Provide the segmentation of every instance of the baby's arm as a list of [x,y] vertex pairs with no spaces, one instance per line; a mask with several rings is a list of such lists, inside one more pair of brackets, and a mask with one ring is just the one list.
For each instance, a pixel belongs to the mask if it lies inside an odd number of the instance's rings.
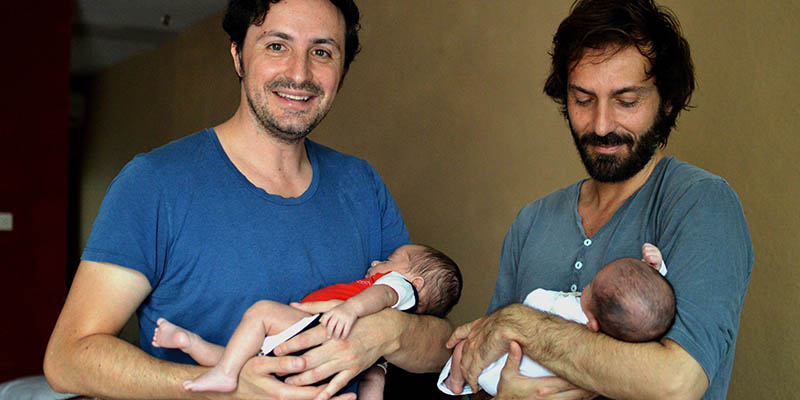
[[662,255],[659,249],[655,246],[649,243],[645,243],[642,247],[642,261],[643,261],[651,266],[656,269],[660,269],[663,261]]
[[348,335],[353,324],[357,318],[372,314],[392,306],[397,303],[398,295],[396,291],[388,285],[380,284],[374,284],[366,289],[337,306],[324,313],[320,320],[320,324],[324,325],[327,329],[328,337],[339,338],[346,338]]

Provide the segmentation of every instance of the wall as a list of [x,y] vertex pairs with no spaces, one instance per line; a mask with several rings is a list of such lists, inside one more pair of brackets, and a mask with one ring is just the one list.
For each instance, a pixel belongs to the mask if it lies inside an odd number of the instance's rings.
[[[416,0],[400,1],[361,0],[363,53],[354,62],[333,111],[313,135],[313,139],[369,160],[383,176],[400,206],[414,240],[437,246],[460,262],[465,273],[467,295],[450,316],[454,323],[462,323],[482,315],[492,291],[502,237],[519,209],[532,200],[585,176],[557,107],[540,92],[548,69],[547,53],[554,30],[568,11],[568,2],[558,0],[489,2],[474,0]],[[695,109],[682,116],[666,152],[726,178],[741,197],[755,245],[756,263],[743,313],[730,399],[793,398],[795,377],[800,373],[800,322],[791,316],[800,304],[800,271],[794,243],[800,235],[800,215],[796,206],[800,191],[800,169],[794,164],[800,139],[792,133],[800,125],[798,79],[793,63],[798,54],[800,4],[778,0],[750,1],[714,1],[664,0],[680,18],[693,51],[699,85],[694,100]],[[134,154],[226,119],[237,105],[237,85],[218,15],[193,29],[171,44],[111,69],[96,80],[82,187],[82,241],[86,235],[108,182]]]
[[47,13],[22,5],[5,4],[0,15],[0,32],[7,51],[0,72],[0,87],[4,88],[0,112],[0,212],[13,213],[13,231],[0,231],[0,292],[3,315],[0,321],[0,342],[4,344],[0,357],[0,382],[22,376],[42,373],[41,365],[48,339],[64,300],[66,292],[66,256],[68,124],[68,90],[71,1],[50,5]]

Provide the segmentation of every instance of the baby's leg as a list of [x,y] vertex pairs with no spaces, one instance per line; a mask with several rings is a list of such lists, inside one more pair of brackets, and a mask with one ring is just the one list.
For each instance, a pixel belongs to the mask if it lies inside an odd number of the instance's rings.
[[373,366],[366,372],[358,386],[358,400],[383,400],[385,381],[385,370],[381,367],[376,365]]
[[644,262],[657,269],[661,268],[663,258],[661,253],[659,249],[655,246],[649,243],[645,243],[642,247],[642,259]]
[[276,334],[308,314],[284,304],[264,300],[256,303],[246,311],[241,321],[228,343],[220,360],[213,368],[197,378],[183,383],[185,389],[191,391],[203,391],[230,392],[236,389],[239,373],[245,362],[257,354],[266,335]]
[[198,335],[177,325],[171,323],[163,318],[159,318],[154,332],[152,344],[153,347],[174,348],[179,349],[189,355],[199,364],[205,366],[213,366],[217,364],[222,356],[224,349],[223,347],[206,341]]

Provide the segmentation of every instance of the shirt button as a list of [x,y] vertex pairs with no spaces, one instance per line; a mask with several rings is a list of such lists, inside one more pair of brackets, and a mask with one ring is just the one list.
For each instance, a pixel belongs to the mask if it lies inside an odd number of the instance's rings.
[[577,285],[573,284],[572,286],[571,284],[570,291],[572,292],[576,292],[577,290]]
[[574,267],[578,270],[580,270],[581,269],[583,265],[582,262],[578,261],[574,264]]
[[592,240],[590,239],[585,239],[583,243],[585,247],[586,245],[587,247],[591,245],[592,244]]

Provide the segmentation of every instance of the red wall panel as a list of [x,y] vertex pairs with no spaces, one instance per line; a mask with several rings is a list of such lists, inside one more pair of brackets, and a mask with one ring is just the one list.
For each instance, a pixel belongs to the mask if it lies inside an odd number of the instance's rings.
[[13,213],[13,231],[0,231],[0,294],[2,301],[2,316],[0,320],[0,343],[4,344],[0,356],[0,382],[17,377],[42,373],[41,364],[48,339],[64,300],[66,289],[67,183],[69,91],[68,83],[72,1],[56,1],[34,7],[27,3],[0,6],[0,31],[5,55],[0,67],[0,179],[0,211]]

